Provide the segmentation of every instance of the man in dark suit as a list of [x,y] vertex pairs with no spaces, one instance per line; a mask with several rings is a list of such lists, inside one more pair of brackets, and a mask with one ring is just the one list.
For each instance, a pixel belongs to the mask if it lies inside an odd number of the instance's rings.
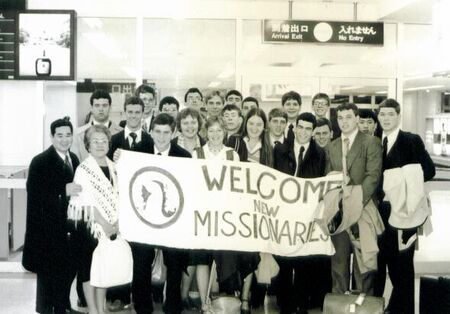
[[[327,156],[327,162],[326,173],[333,172],[344,172],[344,185],[361,185],[363,197],[363,206],[367,205],[370,201],[376,198],[376,188],[379,182],[381,173],[382,151],[379,139],[375,137],[359,132],[358,127],[359,112],[357,106],[351,103],[342,104],[337,107],[337,114],[338,122],[341,132],[341,136],[330,143],[326,146]],[[349,290],[350,274],[350,255],[353,248],[348,231],[344,232],[331,236],[336,252],[332,259],[332,270],[333,292],[343,293]],[[357,289],[370,295],[373,295],[373,285],[374,271],[369,271],[362,273],[355,257],[354,259],[354,272]],[[350,230],[355,239],[359,240],[358,224],[354,224]],[[363,243],[361,243],[361,250],[365,250]]]
[[290,142],[294,141],[295,134],[294,130],[296,125],[296,120],[300,112],[302,103],[301,95],[294,91],[289,91],[282,96],[281,103],[283,110],[287,113],[288,117],[287,126],[284,133],[286,140]]
[[330,129],[333,140],[334,139],[340,136],[340,131],[337,120],[336,111],[330,111],[331,101],[328,95],[324,93],[318,93],[312,97],[312,110],[318,122],[320,118],[321,119],[328,119],[330,122]]
[[[124,106],[124,113],[126,118],[126,122],[124,130],[112,136],[110,149],[107,156],[115,162],[118,158],[120,149],[142,152],[149,152],[153,144],[151,137],[147,132],[143,131],[141,124],[145,106],[143,101],[139,97],[133,96],[126,100]],[[155,255],[154,246],[131,242],[130,245],[132,250],[134,262],[133,267],[134,267],[133,280],[131,290],[135,309],[138,314],[143,313],[151,313],[153,309],[151,280],[152,264]],[[109,310],[118,310],[131,303],[129,285],[118,287],[108,289],[107,298],[112,303]]]
[[[316,125],[316,120],[313,114],[309,113],[302,113],[297,118],[295,132],[295,142],[286,141],[282,144],[276,145],[274,149],[274,168],[280,171],[293,176],[305,178],[311,178],[320,177],[325,175],[326,158],[325,151],[312,139],[313,131]],[[313,288],[320,288],[320,285],[315,285],[320,281],[321,283],[323,278],[319,278],[323,273],[328,271],[328,278],[330,273],[329,258],[328,259],[328,268],[323,260],[324,259],[311,256],[290,258],[278,256],[277,258],[280,268],[280,290],[278,296],[278,300],[280,308],[280,313],[306,313],[309,306],[309,300]]]
[[75,154],[69,152],[73,139],[73,127],[68,117],[56,120],[51,124],[52,146],[42,153],[33,158],[30,165],[27,183],[27,216],[25,240],[22,261],[24,268],[37,274],[37,285],[36,308],[37,313],[61,314],[70,309],[70,288],[76,272],[76,266],[73,262],[75,256],[71,247],[71,230],[67,223],[67,210],[69,197],[78,193],[82,189],[79,185],[72,183],[75,169],[79,165],[79,161]]
[[[139,97],[144,103],[144,112],[141,125],[143,130],[148,133],[150,130],[151,124],[157,113],[156,98],[156,92],[154,88],[148,85],[142,84],[137,88],[135,92],[135,96]],[[126,120],[122,120],[119,124],[123,129],[126,124]]]
[[[391,210],[390,202],[384,201],[383,180],[381,180],[378,189],[378,195],[380,203],[379,210],[385,226],[385,231],[379,239],[380,252],[378,258],[378,270],[376,279],[375,296],[383,296],[386,277],[386,265],[388,269],[393,288],[387,311],[391,313],[397,313],[414,314],[414,266],[413,262],[415,246],[414,242],[404,250],[399,250],[399,230],[392,227],[388,222]],[[400,167],[410,164],[421,164],[425,181],[432,179],[435,174],[435,167],[419,135],[401,131],[400,126],[401,117],[399,103],[393,99],[386,99],[379,105],[378,120],[382,128],[383,158],[382,171],[389,169]],[[402,243],[406,245],[411,237],[416,236],[417,228],[401,230]]]
[[[181,291],[181,286],[182,272],[186,270],[189,256],[186,250],[171,248],[163,248],[163,254],[164,262],[167,268],[166,291],[166,301],[164,307],[165,314],[179,314],[182,312]],[[190,158],[191,154],[187,151],[176,144],[171,142],[172,135],[175,130],[175,121],[172,116],[165,113],[161,113],[154,119],[150,133],[153,140],[153,144],[150,148],[149,153],[158,155]]]

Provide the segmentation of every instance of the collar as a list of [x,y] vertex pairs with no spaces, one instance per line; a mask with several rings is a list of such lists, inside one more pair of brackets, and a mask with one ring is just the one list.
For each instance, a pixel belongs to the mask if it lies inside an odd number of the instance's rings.
[[311,141],[308,142],[303,144],[299,144],[295,139],[294,144],[294,151],[296,155],[296,156],[298,160],[298,156],[301,147],[304,147],[305,150],[304,151],[303,157],[305,156],[308,149]]
[[247,149],[249,154],[252,155],[256,153],[256,152],[262,148],[262,144],[260,139],[257,144],[254,146],[252,150],[251,151],[249,147],[249,143],[250,139],[247,136],[243,138],[243,139],[246,144]]
[[280,142],[281,144],[285,142],[284,141],[285,138],[283,133],[279,138],[276,138],[271,134],[269,132],[270,142],[271,143],[273,147],[274,146],[276,141]]
[[[185,138],[181,132],[178,136],[177,144],[183,148],[185,148],[186,150],[185,143]],[[195,148],[201,147],[200,138],[197,134],[196,139],[196,144]]]
[[343,134],[341,134],[341,135],[342,145],[343,143],[345,138],[348,138],[349,140],[349,148],[351,148],[354,141],[358,132],[358,128],[355,128],[355,129],[351,134],[347,136]]
[[398,136],[400,129],[399,125],[397,128],[388,135],[387,136],[385,132],[383,132],[382,137],[382,143],[384,139],[386,136],[388,140],[388,146],[393,145],[395,142]]
[[109,120],[105,121],[107,122],[102,123],[98,122],[94,119],[93,119],[91,124],[94,125],[103,125],[108,128],[111,126],[111,121]]
[[55,150],[59,156],[63,161],[64,163],[65,161],[66,156],[68,157],[70,162],[71,162],[71,160],[69,152],[68,152],[65,154],[62,153],[55,148]]
[[[137,136],[136,139],[136,143],[139,143],[141,141],[142,135],[142,128],[140,127],[137,129],[139,130],[133,131]],[[129,135],[132,131],[128,128],[127,124],[124,129],[124,135],[125,139],[128,139],[129,137]]]
[[168,156],[169,156],[169,152],[171,147],[171,145],[170,143],[167,149],[163,151],[159,151],[155,145],[154,148],[154,153],[156,156],[159,152],[161,155]]

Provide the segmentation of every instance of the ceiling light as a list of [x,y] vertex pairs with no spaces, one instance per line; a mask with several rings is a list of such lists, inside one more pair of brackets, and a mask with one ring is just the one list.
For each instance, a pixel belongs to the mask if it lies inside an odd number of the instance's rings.
[[445,86],[443,85],[431,85],[429,86],[423,86],[419,87],[409,88],[404,89],[404,91],[411,91],[426,90],[442,88]]

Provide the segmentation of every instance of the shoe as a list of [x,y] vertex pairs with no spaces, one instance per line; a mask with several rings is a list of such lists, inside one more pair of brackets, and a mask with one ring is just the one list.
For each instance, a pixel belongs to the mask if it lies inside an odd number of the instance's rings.
[[124,309],[125,305],[121,300],[116,300],[111,303],[107,305],[108,310],[111,312],[115,312],[122,311]]
[[241,305],[241,314],[249,314],[251,313],[251,309],[249,303],[249,301],[245,299],[242,299],[241,302],[242,302]]

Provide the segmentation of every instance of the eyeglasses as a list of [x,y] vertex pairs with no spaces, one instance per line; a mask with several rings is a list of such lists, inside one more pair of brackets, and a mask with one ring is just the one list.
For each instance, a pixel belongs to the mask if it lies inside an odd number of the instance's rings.
[[92,144],[97,145],[104,145],[108,144],[108,140],[93,140],[89,142]]

